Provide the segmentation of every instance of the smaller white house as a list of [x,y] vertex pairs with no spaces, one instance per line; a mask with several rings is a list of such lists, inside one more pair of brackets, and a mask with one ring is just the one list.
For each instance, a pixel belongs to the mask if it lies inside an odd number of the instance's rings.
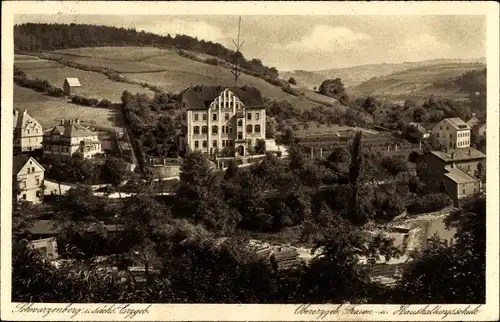
[[81,84],[78,78],[74,77],[69,77],[64,80],[63,88],[64,94],[68,96],[73,95],[78,93],[79,88],[81,88]]
[[20,194],[17,199],[19,199],[31,202],[35,204],[41,203],[43,196],[42,188],[44,181],[44,167],[37,162],[34,158],[26,155],[13,156],[13,180],[17,180],[19,184]]
[[46,238],[34,240],[30,241],[29,244],[31,248],[38,250],[47,256],[49,259],[54,260],[58,258],[58,255],[57,242],[55,237],[49,237],[51,238]]
[[445,118],[440,122],[436,124],[432,130],[432,139],[434,144],[442,147],[443,148],[455,149],[456,148],[466,148],[470,147],[471,142],[471,127],[459,118]]

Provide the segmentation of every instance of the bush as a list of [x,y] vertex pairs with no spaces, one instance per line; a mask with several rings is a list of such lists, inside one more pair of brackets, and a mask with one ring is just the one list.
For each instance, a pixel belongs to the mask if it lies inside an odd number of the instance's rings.
[[289,84],[293,85],[297,85],[297,82],[296,81],[292,76],[288,81]]
[[295,96],[299,96],[301,94],[298,89],[293,88],[289,85],[288,84],[285,86],[281,87],[281,90],[287,93]]
[[438,193],[434,194],[430,194],[423,196],[419,198],[415,198],[413,202],[409,205],[407,207],[408,212],[413,214],[434,212],[441,210],[446,207],[450,206],[452,202],[450,198],[446,194],[442,193]]
[[94,98],[90,98],[89,100],[88,98],[88,102],[89,106],[96,106],[99,102],[99,100]]
[[218,65],[218,60],[214,58],[208,58],[210,59],[206,59],[204,62],[211,65]]
[[112,107],[112,102],[106,99],[104,99],[100,101],[97,104],[98,107],[108,107],[106,108]]
[[47,91],[50,96],[57,97],[63,97],[64,95],[64,93],[62,89],[60,88],[52,87],[52,86],[48,88]]

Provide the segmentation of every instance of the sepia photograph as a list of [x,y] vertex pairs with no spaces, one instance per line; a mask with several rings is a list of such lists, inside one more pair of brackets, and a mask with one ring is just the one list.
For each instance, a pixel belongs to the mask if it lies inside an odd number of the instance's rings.
[[[206,11],[187,2],[174,4],[170,11],[155,9],[156,3],[132,3],[127,10],[108,10],[129,4],[116,2],[110,5],[70,2],[36,12],[42,2],[10,15],[10,43],[2,37],[2,53],[9,51],[10,62],[2,57],[2,97],[2,264],[2,298],[3,314],[91,320],[97,318],[170,320],[158,304],[291,304],[285,316],[297,320],[337,319],[336,314],[387,319],[444,318],[462,320],[498,318],[498,241],[498,6],[485,6],[480,13],[447,11],[398,14],[395,6],[389,14],[367,12],[380,4],[365,2],[360,14],[332,10],[298,14],[291,3],[267,7],[253,2],[239,4],[257,11],[251,15],[213,3],[204,3]],[[197,315],[232,320],[236,314],[209,312],[197,305]],[[274,13],[281,7],[293,10],[288,14]],[[490,59],[492,43],[497,56]],[[492,31],[490,11],[496,21]]]

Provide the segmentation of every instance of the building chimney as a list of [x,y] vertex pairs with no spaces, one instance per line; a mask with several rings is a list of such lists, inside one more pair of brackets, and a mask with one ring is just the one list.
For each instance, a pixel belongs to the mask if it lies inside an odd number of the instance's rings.
[[75,119],[75,123],[78,124],[80,123],[80,121],[77,117],[77,119]]
[[27,114],[27,110],[25,108],[23,111],[23,114]]
[[60,125],[62,126],[66,125],[64,123],[64,119],[60,119]]

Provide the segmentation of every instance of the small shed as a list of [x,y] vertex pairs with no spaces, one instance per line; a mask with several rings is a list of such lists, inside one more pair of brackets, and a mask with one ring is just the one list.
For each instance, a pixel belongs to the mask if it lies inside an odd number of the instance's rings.
[[76,94],[77,90],[81,87],[81,84],[78,78],[73,77],[69,77],[65,79],[63,86],[63,90],[65,95],[69,96],[75,94]]

